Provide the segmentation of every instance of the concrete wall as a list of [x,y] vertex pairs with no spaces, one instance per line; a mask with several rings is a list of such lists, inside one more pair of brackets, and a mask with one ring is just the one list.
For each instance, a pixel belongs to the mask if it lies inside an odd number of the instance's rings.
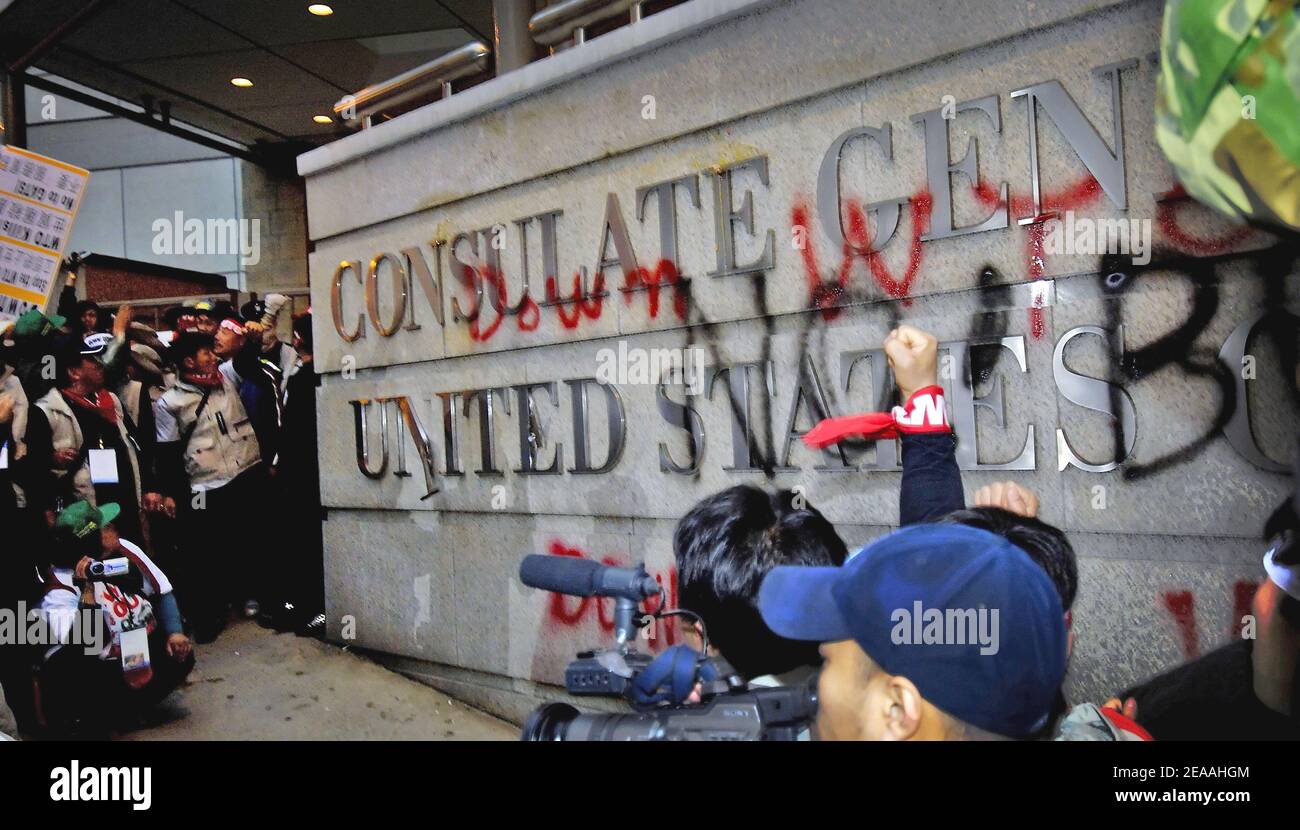
[[[622,562],[642,560],[671,587],[673,523],[696,499],[736,483],[801,488],[855,546],[896,524],[898,478],[890,445],[837,457],[787,445],[788,432],[810,428],[816,385],[834,414],[873,410],[890,383],[873,375],[871,354],[900,319],[933,330],[946,344],[946,379],[967,491],[1012,476],[1040,493],[1043,518],[1068,530],[1082,558],[1070,693],[1095,699],[1229,638],[1259,567],[1261,522],[1291,487],[1279,469],[1295,450],[1294,373],[1262,326],[1244,347],[1256,374],[1235,393],[1239,353],[1217,360],[1231,333],[1266,309],[1296,306],[1296,269],[1268,235],[1239,232],[1192,202],[1156,202],[1176,184],[1155,143],[1151,126],[1162,3],[1052,1],[1026,5],[986,1],[907,4],[853,0],[696,0],[304,156],[318,368],[325,373],[319,404],[330,636],[393,656],[397,666],[514,718],[553,690],[572,651],[607,642],[608,609],[521,589],[514,575],[524,553],[565,551]],[[713,371],[731,369],[691,403],[706,436],[695,473],[665,472],[663,459],[689,467],[688,433],[667,421],[654,384],[617,382],[625,415],[621,453],[607,473],[574,473],[577,446],[587,439],[593,467],[607,458],[607,402],[599,387],[590,387],[586,439],[575,427],[574,379],[596,376],[602,348],[702,348]],[[1016,223],[1033,215],[1026,99],[1011,92],[1057,79],[1091,126],[1066,136],[1040,104],[1037,131],[1043,201],[1085,219],[1137,219],[1153,231],[1154,261],[1036,250],[1043,229]],[[845,206],[902,199],[897,232],[872,256],[842,258],[817,201],[818,175],[831,144],[850,128],[892,128],[892,155],[864,139],[846,144],[838,180]],[[374,313],[358,340],[341,338],[329,314],[338,263],[366,264],[386,251],[375,278]],[[927,134],[912,116],[951,104],[949,160],[975,140],[981,188],[959,175],[926,177]],[[1124,177],[1099,188],[1075,148],[1091,130],[1114,151],[1112,80],[1094,69],[1132,60],[1119,74]],[[646,273],[667,273],[657,196],[638,197],[637,188],[693,175],[701,201],[677,191],[677,285],[648,290]],[[771,231],[773,264],[749,274],[714,276],[725,243],[714,188],[728,176],[736,210],[752,198],[754,231],[733,222],[735,261],[757,261]],[[1131,399],[1137,438],[1126,454],[1110,416],[1079,405],[1070,372],[1116,384],[1100,393],[1116,413]],[[950,188],[954,226],[973,225],[998,208],[1001,182],[1011,191],[1009,227],[934,239],[944,188]],[[520,473],[530,434],[520,432],[518,384],[560,382],[533,392],[532,442],[542,469],[562,450],[561,474]],[[590,285],[604,259],[607,295],[575,305],[546,303],[548,276],[566,298],[582,268]],[[428,438],[437,473],[431,497],[408,422],[385,397],[404,397]],[[515,220],[556,210],[557,274],[545,275],[539,219],[522,239]],[[349,334],[367,309],[357,270],[340,278],[339,315]],[[418,279],[409,286],[404,318],[393,285],[422,262],[442,289],[436,316]],[[500,264],[475,258],[459,234],[503,225]],[[355,416],[364,411],[372,478],[359,470]],[[1084,463],[1124,462],[1107,473],[1067,465],[1065,442]],[[961,103],[993,96],[1000,124]],[[497,312],[521,302],[524,252],[532,299],[519,314]],[[609,219],[628,228],[624,251],[604,237]],[[503,389],[485,429],[482,388]],[[750,362],[748,399],[731,387]],[[752,453],[735,436],[746,409]],[[495,459],[485,462],[481,436],[492,434]],[[389,438],[387,466],[380,470],[381,426]],[[477,285],[487,283],[478,318],[472,317]],[[681,385],[666,386],[668,401],[684,401]],[[930,152],[943,153],[942,135],[930,134]],[[837,294],[812,287],[844,278]],[[808,311],[825,297],[838,308]],[[1115,332],[1108,341],[1083,325]]]

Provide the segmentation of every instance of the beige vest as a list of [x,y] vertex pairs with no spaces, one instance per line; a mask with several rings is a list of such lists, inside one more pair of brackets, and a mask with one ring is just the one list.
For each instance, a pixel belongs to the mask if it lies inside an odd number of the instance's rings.
[[142,382],[128,379],[119,386],[116,393],[132,423],[138,427],[140,423],[139,415],[140,411]]
[[[52,389],[34,404],[44,412],[51,428],[53,447],[55,451],[67,449],[80,451],[84,440],[79,424],[70,406],[57,389]],[[71,489],[78,498],[96,504],[88,460],[83,460],[82,464],[74,469],[53,468],[52,472],[59,481],[66,484],[68,476],[72,477]],[[117,427],[131,464],[137,505],[140,503],[140,470],[135,448],[126,430],[123,408],[120,400],[110,392],[117,416]]]
[[253,427],[240,398],[237,387],[224,375],[222,385],[212,390],[196,424],[196,412],[204,394],[198,387],[180,381],[162,395],[157,404],[173,414],[182,437],[193,427],[188,443],[184,449],[185,469],[192,490],[205,490],[228,482],[260,462],[260,450]]

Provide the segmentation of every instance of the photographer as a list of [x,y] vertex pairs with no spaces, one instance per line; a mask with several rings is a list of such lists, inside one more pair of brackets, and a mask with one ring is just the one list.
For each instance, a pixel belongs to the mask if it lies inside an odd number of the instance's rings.
[[[70,730],[101,734],[119,722],[162,700],[186,678],[195,664],[192,646],[185,634],[169,580],[137,545],[118,536],[111,524],[120,512],[117,505],[109,503],[98,508],[83,500],[66,507],[58,516],[52,529],[49,563],[45,570],[41,608],[58,644],[47,652],[40,680],[47,721],[55,733]],[[99,613],[108,636],[98,653],[86,653],[86,643],[73,643],[73,627],[84,612]],[[88,571],[97,558],[127,558],[132,571],[115,583],[93,579]]]

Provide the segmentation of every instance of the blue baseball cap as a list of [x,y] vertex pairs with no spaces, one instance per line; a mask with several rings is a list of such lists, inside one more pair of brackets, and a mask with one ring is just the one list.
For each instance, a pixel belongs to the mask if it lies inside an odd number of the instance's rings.
[[759,592],[759,611],[772,632],[790,639],[826,642],[853,640],[883,671],[910,679],[926,700],[961,721],[993,733],[1015,737],[1029,736],[1046,725],[1065,673],[1067,637],[1060,598],[1047,574],[1027,554],[1001,536],[966,525],[928,525],[907,527],[876,540],[840,567],[777,566],[765,577]]

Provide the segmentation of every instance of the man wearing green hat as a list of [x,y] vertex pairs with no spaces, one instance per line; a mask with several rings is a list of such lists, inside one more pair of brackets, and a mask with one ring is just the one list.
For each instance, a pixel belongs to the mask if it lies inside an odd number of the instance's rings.
[[[103,729],[163,699],[187,677],[195,662],[191,642],[184,633],[169,579],[136,544],[115,534],[112,524],[121,513],[118,504],[107,503],[97,507],[84,500],[75,502],[59,512],[52,528],[49,561],[44,570],[42,608],[59,644],[50,649],[41,672],[42,697],[50,724],[56,731],[77,723],[96,731]],[[107,636],[94,654],[70,644],[77,611],[99,613]],[[89,578],[91,565],[100,560],[127,559],[130,574],[118,580],[100,581]]]
[[65,324],[65,318],[58,316],[47,316],[37,309],[30,309],[8,326],[2,337],[3,347],[7,355],[6,360],[12,367],[15,375],[21,383],[28,399],[33,401],[45,394],[55,383],[53,347]]

